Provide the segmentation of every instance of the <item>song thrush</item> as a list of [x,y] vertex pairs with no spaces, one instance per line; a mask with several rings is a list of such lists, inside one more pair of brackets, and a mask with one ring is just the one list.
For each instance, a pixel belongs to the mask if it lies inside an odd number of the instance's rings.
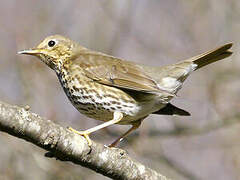
[[143,119],[150,114],[176,115],[189,116],[188,112],[171,104],[170,101],[176,95],[177,91],[181,88],[184,81],[190,73],[204,66],[227,57],[233,53],[228,50],[232,47],[232,43],[227,44],[213,50],[174,64],[161,67],[152,67],[135,63],[101,53],[90,50],[69,39],[59,35],[55,35],[48,37],[39,44],[36,48],[20,51],[19,54],[26,54],[35,56],[39,58],[52,69],[55,71],[62,86],[67,96],[75,108],[80,112],[91,118],[98,119],[96,120],[106,121],[102,124],[84,131],[77,131],[71,128],[72,131],[85,137],[91,146],[91,142],[89,135],[93,132],[113,124],[133,125],[130,129],[109,146],[115,146],[122,138],[127,136],[132,131],[139,127]]

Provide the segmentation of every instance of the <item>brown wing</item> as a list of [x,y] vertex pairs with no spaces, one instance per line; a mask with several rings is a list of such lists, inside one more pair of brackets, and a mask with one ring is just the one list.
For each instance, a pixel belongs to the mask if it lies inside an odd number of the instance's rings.
[[160,89],[155,81],[149,76],[145,74],[142,66],[128,61],[123,60],[110,56],[100,53],[91,51],[87,51],[89,52],[82,53],[75,59],[73,63],[79,65],[83,69],[85,74],[91,79],[97,81],[102,84],[132,90],[140,91],[150,93],[154,93],[163,92],[168,93],[164,90]]

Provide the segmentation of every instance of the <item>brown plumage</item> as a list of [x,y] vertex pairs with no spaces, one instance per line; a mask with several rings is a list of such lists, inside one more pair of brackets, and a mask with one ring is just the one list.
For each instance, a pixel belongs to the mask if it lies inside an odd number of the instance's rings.
[[187,116],[191,114],[169,103],[172,98],[176,95],[177,91],[181,88],[182,84],[191,72],[213,62],[226,58],[232,54],[229,50],[233,44],[229,43],[212,51],[210,51],[175,64],[161,67],[152,67],[139,64],[124,60],[98,52],[92,51],[67,38],[58,35],[48,37],[33,49],[21,51],[18,53],[33,55],[38,57],[51,68],[55,71],[66,94],[73,105],[82,113],[92,118],[105,121],[105,123],[85,131],[77,131],[71,128],[70,129],[75,132],[86,137],[89,144],[92,144],[88,134],[115,123],[120,124],[132,124],[132,128],[110,145],[115,146],[122,138],[126,136],[133,130],[139,127],[142,120],[152,113],[168,115],[180,115]]

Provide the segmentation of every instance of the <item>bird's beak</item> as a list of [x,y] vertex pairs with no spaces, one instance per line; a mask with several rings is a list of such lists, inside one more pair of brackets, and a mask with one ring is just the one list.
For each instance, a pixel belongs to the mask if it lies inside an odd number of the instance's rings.
[[40,49],[28,49],[30,50],[26,50],[18,51],[18,54],[23,54],[32,55],[36,55],[41,53]]

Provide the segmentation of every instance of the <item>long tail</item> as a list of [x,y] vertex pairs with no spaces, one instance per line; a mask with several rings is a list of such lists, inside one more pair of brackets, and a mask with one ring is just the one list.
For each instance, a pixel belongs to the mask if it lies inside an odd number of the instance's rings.
[[228,50],[232,47],[232,43],[230,43],[222,46],[216,49],[193,57],[186,60],[181,61],[175,64],[164,66],[158,69],[158,75],[156,79],[158,83],[161,88],[172,93],[176,93],[181,87],[184,80],[188,77],[191,72],[196,70],[202,67],[230,56],[232,52]]
[[[200,68],[207,65],[223,59],[230,56],[232,52],[228,50],[232,47],[232,43],[230,43],[222,46],[216,49],[199,55],[172,65],[168,65],[159,69],[159,78],[158,82],[162,89],[163,89],[171,93],[176,94],[177,92],[181,87],[183,82],[188,76],[191,72]],[[155,114],[170,115],[177,115],[188,116],[191,114],[186,111],[175,106],[169,103],[165,106],[165,107],[153,113]]]
[[232,43],[228,43],[214,50],[210,51],[207,52],[191,58],[185,61],[190,61],[197,65],[196,69],[195,70],[207,65],[223,59],[230,56],[232,53],[232,52],[228,50],[231,48],[233,44]]

